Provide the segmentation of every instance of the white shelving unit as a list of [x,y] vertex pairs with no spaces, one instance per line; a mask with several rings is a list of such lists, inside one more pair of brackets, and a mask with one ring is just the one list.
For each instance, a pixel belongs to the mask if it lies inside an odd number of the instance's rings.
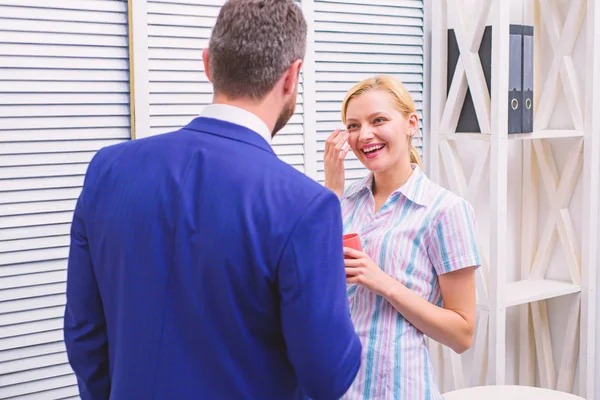
[[[471,368],[477,375],[466,380],[461,357],[447,349],[434,351],[445,372],[450,368],[454,389],[474,385],[507,383],[507,333],[507,308],[519,306],[518,384],[544,387],[573,393],[575,376],[578,369],[578,394],[587,399],[594,399],[595,313],[595,297],[598,233],[598,202],[600,195],[600,7],[597,0],[572,0],[558,7],[555,0],[520,0],[534,28],[535,53],[534,62],[534,132],[530,134],[508,134],[509,52],[510,0],[480,0],[472,3],[478,7],[475,19],[463,0],[439,0],[432,6],[431,73],[431,131],[428,162],[431,177],[468,200],[477,208],[476,199],[486,187],[487,218],[478,217],[478,225],[489,226],[489,236],[479,235],[479,245],[485,262],[477,275],[478,304],[478,322]],[[519,142],[522,149],[521,205],[509,203],[509,144],[513,141]],[[555,298],[568,302],[569,309],[564,328],[564,342],[553,341],[548,321],[547,300]],[[471,93],[481,133],[455,133],[467,87]],[[484,30],[487,24],[492,25],[492,61],[491,94],[488,90],[478,53]],[[447,28],[454,28],[460,51],[460,57],[447,94]],[[548,129],[557,99],[564,95],[574,129]],[[582,86],[571,56],[582,26],[585,25],[585,75]],[[546,273],[557,245],[564,250],[564,267],[570,279],[564,281],[548,278]],[[458,147],[469,143],[479,145],[479,158],[470,162],[473,166],[470,178],[466,176]],[[560,174],[551,147],[552,142],[568,138],[571,146]],[[509,212],[515,205],[522,210],[521,231],[510,233],[507,221]],[[511,240],[520,242],[521,265],[514,265],[508,255]],[[575,186],[582,179],[582,204],[570,205]],[[552,58],[548,74],[541,79],[542,56]],[[520,271],[519,280],[507,282],[510,268]],[[576,230],[570,216],[580,213],[581,228]],[[552,351],[560,348],[561,358],[555,363]],[[539,197],[546,195],[549,207],[542,207]],[[540,54],[547,47],[553,53]],[[550,45],[542,46],[541,40],[547,40]],[[538,221],[544,228],[538,232]]]

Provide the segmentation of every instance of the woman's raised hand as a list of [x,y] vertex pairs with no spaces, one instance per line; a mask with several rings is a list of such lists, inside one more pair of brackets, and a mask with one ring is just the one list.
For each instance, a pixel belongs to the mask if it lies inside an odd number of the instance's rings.
[[325,177],[325,186],[334,192],[340,199],[343,193],[345,180],[344,160],[350,149],[350,146],[343,147],[349,136],[348,132],[337,129],[327,138],[325,145],[324,161]]

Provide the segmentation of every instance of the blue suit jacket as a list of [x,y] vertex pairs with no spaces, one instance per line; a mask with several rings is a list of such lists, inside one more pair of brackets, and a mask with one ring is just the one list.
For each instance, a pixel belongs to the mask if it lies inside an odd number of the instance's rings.
[[198,118],[179,131],[107,147],[98,152],[90,164],[73,219],[68,274],[64,335],[70,363],[77,376],[82,400],[208,399],[213,400],[254,399],[338,399],[351,384],[359,368],[361,347],[349,316],[342,251],[342,226],[339,202],[334,194],[278,159],[263,137],[243,127],[214,119]]

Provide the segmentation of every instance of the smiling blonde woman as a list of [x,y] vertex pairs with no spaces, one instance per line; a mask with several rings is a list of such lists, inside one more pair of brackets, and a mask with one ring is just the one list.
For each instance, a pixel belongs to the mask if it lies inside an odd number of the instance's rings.
[[[363,252],[345,247],[348,295],[353,323],[363,346],[361,370],[344,398],[348,399],[407,400],[441,399],[425,340],[426,335],[461,354],[472,345],[475,320],[475,269],[481,264],[475,242],[473,209],[466,201],[429,180],[423,171],[419,154],[411,144],[412,138],[419,133],[419,122],[411,95],[400,82],[389,76],[377,76],[359,83],[348,92],[342,106],[342,119],[347,131],[334,131],[326,141],[325,156],[326,185],[340,197],[345,233],[357,232],[361,237]],[[365,178],[344,189],[344,159],[350,149],[370,172]]]

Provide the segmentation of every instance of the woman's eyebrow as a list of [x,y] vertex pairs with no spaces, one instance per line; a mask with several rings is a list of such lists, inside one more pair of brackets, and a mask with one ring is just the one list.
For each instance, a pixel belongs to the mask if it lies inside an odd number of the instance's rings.
[[[376,116],[381,115],[385,115],[385,113],[381,111],[378,111],[371,114],[366,118],[369,119],[370,119]],[[358,121],[358,119],[349,117],[348,119],[347,117],[347,121]]]

